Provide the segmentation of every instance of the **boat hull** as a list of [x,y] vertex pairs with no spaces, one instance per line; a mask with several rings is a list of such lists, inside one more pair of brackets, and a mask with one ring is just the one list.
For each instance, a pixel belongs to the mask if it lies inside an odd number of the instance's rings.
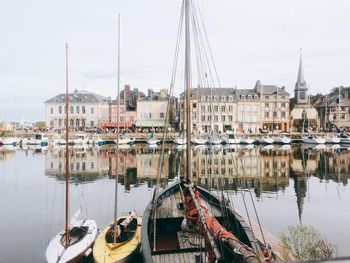
[[114,247],[106,242],[106,235],[109,230],[113,224],[108,225],[98,236],[96,240],[93,249],[94,262],[99,263],[114,263],[118,262],[119,263],[130,262],[139,251],[141,246],[141,227],[142,221],[141,217],[135,217],[137,220],[137,227],[134,235],[128,242],[124,243],[119,243],[120,245]]
[[62,244],[61,240],[66,230],[62,230],[58,235],[56,235],[47,248],[46,253],[46,262],[51,263],[77,262],[86,256],[85,254],[92,246],[97,236],[98,230],[95,220],[80,220],[74,224],[71,228],[80,226],[84,226],[88,227],[87,234],[80,240],[76,243],[71,245],[66,248]]
[[[179,254],[187,253],[196,249],[190,248],[174,250],[175,249],[164,250],[164,246],[167,242],[162,240],[157,242],[164,243],[162,244],[156,243],[157,251],[153,251],[153,241],[151,240],[153,236],[152,232],[153,226],[153,221],[152,216],[154,212],[153,209],[153,202],[151,201],[146,208],[143,217],[141,241],[142,255],[145,263],[151,263],[155,262],[155,257],[158,253],[163,255],[167,253],[173,257]],[[230,209],[226,200],[222,202],[219,197],[208,191],[203,188],[197,186],[197,189],[200,193],[203,199],[210,200],[210,204],[217,209],[221,209],[222,213],[229,217],[228,221],[238,228],[237,233],[240,233],[240,239],[247,245],[251,247],[255,247],[253,235],[249,227],[241,216],[234,212]],[[163,202],[180,191],[180,182],[176,182],[169,186],[159,194],[156,202],[155,203],[160,210]],[[166,228],[173,228],[172,222],[181,222],[182,217],[178,217],[176,218],[161,218],[162,222],[166,225]],[[158,250],[158,246],[163,246],[163,249]],[[191,261],[183,261],[187,263]],[[169,223],[165,222],[167,219]]]

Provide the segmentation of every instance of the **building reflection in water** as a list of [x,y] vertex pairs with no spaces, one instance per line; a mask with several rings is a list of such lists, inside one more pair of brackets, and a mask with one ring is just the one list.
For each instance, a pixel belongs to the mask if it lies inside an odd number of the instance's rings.
[[[248,148],[242,147],[194,148],[192,152],[193,181],[207,188],[219,190],[226,190],[253,189],[258,199],[263,192],[268,193],[276,193],[285,189],[290,183],[290,177],[294,182],[294,186],[298,201],[298,207],[301,215],[303,203],[307,190],[307,180],[312,176],[328,182],[330,180],[347,185],[349,177],[350,163],[350,150],[328,148],[320,149],[312,149],[305,147],[258,147]],[[125,186],[125,190],[129,191],[131,186],[136,187],[141,184],[146,184],[151,188],[155,185],[161,147],[150,148],[145,145],[139,145],[120,150],[118,164],[118,182]],[[70,166],[71,180],[76,183],[87,183],[103,178],[115,179],[117,162],[115,146],[95,148],[70,148]],[[170,180],[183,173],[184,150],[177,150],[171,145],[167,145],[163,162],[162,176],[160,180],[161,187],[165,187]],[[45,174],[54,177],[59,180],[63,181],[65,176],[65,153],[64,148],[48,149],[45,156]]]

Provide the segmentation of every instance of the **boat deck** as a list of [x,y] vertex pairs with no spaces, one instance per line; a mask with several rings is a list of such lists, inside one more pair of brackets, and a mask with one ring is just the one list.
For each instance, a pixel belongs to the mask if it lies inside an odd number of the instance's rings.
[[[177,193],[168,197],[163,201],[162,205],[158,208],[157,213],[157,219],[166,218],[174,218],[183,217],[185,216],[184,211],[184,209],[180,209],[179,207],[181,206],[182,202],[181,196],[179,192],[177,192]],[[206,200],[202,199],[203,203],[207,206],[212,215],[216,217],[220,217],[222,216],[222,212],[220,210],[213,206],[209,204]]]
[[[207,258],[201,261],[199,259],[201,256],[206,258],[205,247],[205,241],[200,233],[186,232],[181,230],[181,223],[185,215],[185,211],[183,207],[183,201],[180,192],[171,195],[163,200],[161,205],[157,210],[157,229],[156,252],[153,252],[152,258],[155,263],[169,262],[172,263],[187,263],[206,262]],[[202,199],[202,200],[214,216],[218,217],[222,217],[223,215],[221,211],[215,207],[209,204],[206,200]]]

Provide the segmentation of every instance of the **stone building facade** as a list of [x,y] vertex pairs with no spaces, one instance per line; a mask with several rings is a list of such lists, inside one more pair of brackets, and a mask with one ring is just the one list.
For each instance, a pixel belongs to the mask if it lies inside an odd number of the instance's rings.
[[[88,91],[78,90],[74,90],[74,92],[69,94],[69,125],[72,129],[77,130],[89,128],[101,128],[104,123],[108,122],[109,117],[108,102],[108,98],[102,96]],[[66,108],[66,94],[59,94],[45,102],[45,119],[46,127],[53,129],[57,129],[61,130],[65,128]]]

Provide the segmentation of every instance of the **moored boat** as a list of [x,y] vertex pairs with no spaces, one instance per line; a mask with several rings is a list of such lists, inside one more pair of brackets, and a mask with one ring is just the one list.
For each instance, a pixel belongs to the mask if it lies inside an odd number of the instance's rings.
[[311,135],[305,136],[302,137],[303,143],[310,144],[325,144],[326,142],[327,141],[323,138],[322,137],[310,134]]

